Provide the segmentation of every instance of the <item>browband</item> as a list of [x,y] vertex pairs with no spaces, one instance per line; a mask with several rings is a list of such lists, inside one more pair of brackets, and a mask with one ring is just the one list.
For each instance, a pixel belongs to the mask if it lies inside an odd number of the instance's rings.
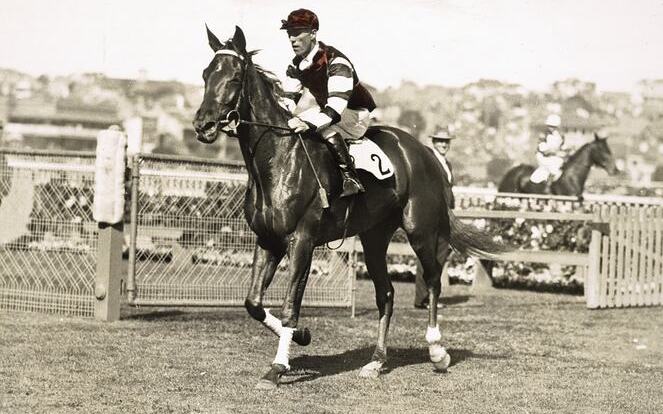
[[243,61],[244,59],[245,58],[233,50],[229,49],[220,49],[215,52],[216,55],[224,54],[225,55],[229,55],[237,57],[241,60]]

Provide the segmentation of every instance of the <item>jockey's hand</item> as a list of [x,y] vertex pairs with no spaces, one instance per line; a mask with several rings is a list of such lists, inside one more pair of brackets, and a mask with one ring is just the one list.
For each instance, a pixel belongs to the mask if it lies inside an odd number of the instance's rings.
[[295,117],[291,118],[288,122],[288,127],[293,130],[294,133],[301,133],[306,131],[309,129],[309,125],[305,122],[299,118]]

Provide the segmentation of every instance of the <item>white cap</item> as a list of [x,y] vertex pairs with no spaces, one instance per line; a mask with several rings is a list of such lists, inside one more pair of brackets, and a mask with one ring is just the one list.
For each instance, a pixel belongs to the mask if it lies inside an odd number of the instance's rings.
[[559,115],[555,114],[551,114],[546,118],[545,123],[547,126],[558,127],[556,128],[560,127],[561,123],[561,119]]

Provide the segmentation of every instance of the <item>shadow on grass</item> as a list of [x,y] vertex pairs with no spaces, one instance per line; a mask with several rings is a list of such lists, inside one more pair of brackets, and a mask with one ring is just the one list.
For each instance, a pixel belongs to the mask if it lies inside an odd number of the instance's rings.
[[[353,371],[357,371],[370,361],[374,348],[371,346],[347,351],[333,355],[307,355],[296,357],[290,361],[292,369],[284,379],[283,384],[312,381],[317,379]],[[419,348],[388,348],[389,358],[382,375],[388,374],[395,369],[413,365],[430,364],[427,347]],[[469,359],[479,359],[492,360],[509,359],[508,355],[475,354],[472,350],[451,348],[447,350],[451,357],[451,368]]]
[[[469,301],[474,297],[471,295],[453,295],[455,296],[441,297],[440,302],[446,306],[451,306],[461,304]],[[368,308],[355,309],[355,317],[370,315],[378,316],[378,312],[377,307],[368,307]],[[411,305],[410,308],[414,309],[414,305]],[[403,307],[400,308],[403,309]]]
[[166,319],[172,319],[176,317],[180,317],[186,313],[180,310],[156,310],[151,312],[141,313],[137,313],[129,315],[125,315],[122,319],[127,320],[143,320],[148,321]]
[[122,315],[122,320],[133,320],[154,321],[156,320],[182,322],[189,321],[205,322],[222,321],[226,320],[231,321],[248,319],[248,316],[244,308],[236,307],[234,308],[218,308],[206,310],[199,308],[195,309],[189,308],[185,310],[175,309],[156,309],[146,312],[145,308],[129,309],[128,314]]
[[472,296],[468,295],[456,295],[454,296],[446,297],[442,296],[440,300],[443,304],[451,306],[462,303],[468,302]]

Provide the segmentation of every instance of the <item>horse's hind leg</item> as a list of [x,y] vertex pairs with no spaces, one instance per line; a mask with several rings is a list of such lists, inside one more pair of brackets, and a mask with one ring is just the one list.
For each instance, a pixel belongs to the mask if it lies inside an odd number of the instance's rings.
[[429,356],[436,370],[445,371],[450,363],[450,357],[441,343],[441,334],[437,318],[438,310],[437,306],[441,289],[440,279],[442,270],[449,254],[449,241],[442,235],[446,232],[442,229],[438,231],[432,230],[438,226],[424,226],[420,225],[415,228],[406,229],[410,243],[422,265],[423,271],[423,278],[427,286],[429,298],[429,318],[425,338],[429,346]]
[[378,377],[382,368],[387,360],[387,351],[386,342],[391,318],[393,313],[394,295],[394,289],[387,272],[386,257],[387,249],[392,236],[398,225],[398,220],[393,219],[376,226],[361,234],[360,238],[362,243],[367,270],[374,283],[377,307],[379,312],[379,320],[377,344],[370,362],[360,369],[359,377],[374,378]]
[[[281,321],[270,313],[269,309],[264,309],[262,303],[265,292],[271,283],[277,268],[285,253],[285,248],[281,249],[270,250],[263,248],[256,242],[254,253],[254,263],[252,271],[252,282],[245,302],[245,306],[248,312],[252,317],[260,322],[275,334],[280,337],[282,329]],[[310,332],[307,328],[303,330],[296,330],[293,334],[293,340],[298,344],[304,346],[309,344],[311,340]]]

